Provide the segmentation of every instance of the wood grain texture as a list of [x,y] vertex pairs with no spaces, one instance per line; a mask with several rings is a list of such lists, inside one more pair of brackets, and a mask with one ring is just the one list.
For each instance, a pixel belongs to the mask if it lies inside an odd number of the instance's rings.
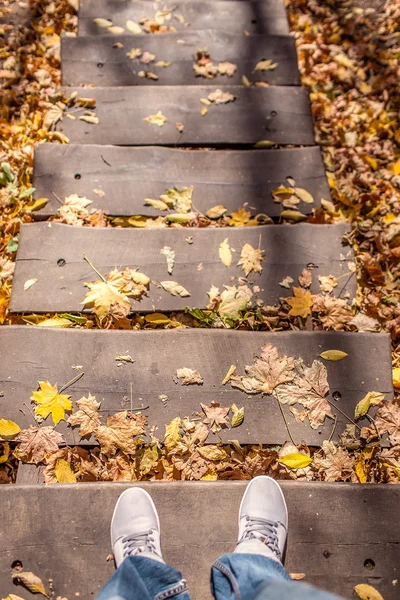
[[[130,87],[98,88],[65,88],[66,97],[76,91],[79,97],[96,99],[95,112],[100,122],[96,125],[86,123],[78,118],[86,112],[83,108],[78,111],[74,108],[69,111],[75,116],[75,121],[66,117],[56,126],[74,143],[128,145],[185,145],[248,146],[265,139],[283,145],[314,145],[313,126],[308,91],[299,87],[268,87],[267,88],[221,85],[222,91],[232,93],[236,99],[230,103],[208,106],[208,113],[202,117],[200,99],[208,96],[212,90],[206,86],[163,86],[162,90],[155,85],[136,88]],[[161,111],[168,121],[161,127],[143,120]],[[185,126],[182,134],[178,132],[176,123],[181,123]]]
[[[275,36],[232,34],[210,30],[199,32],[191,32],[163,35],[139,35],[132,40],[132,36],[87,36],[75,38],[63,37],[61,45],[62,53],[62,85],[130,86],[135,85],[206,85],[215,86],[240,84],[244,74],[252,83],[261,81],[276,85],[300,85],[300,76],[297,64],[297,56],[294,37],[286,36]],[[198,49],[207,47],[214,64],[221,62],[228,61],[237,65],[236,73],[231,77],[220,75],[211,79],[196,77],[193,67]],[[126,55],[133,47],[153,54],[157,57],[147,65],[138,58],[132,60]],[[257,63],[266,57],[278,65],[274,70],[254,71]],[[142,71],[149,71],[158,76],[158,81],[139,76]],[[160,60],[171,62],[169,68],[157,67],[155,63]],[[114,48],[115,41],[122,44],[123,48]]]
[[[265,342],[278,348],[280,354],[302,358],[308,366],[325,350],[334,349],[345,351],[349,356],[338,362],[325,361],[330,389],[330,400],[335,391],[341,393],[340,408],[349,415],[353,415],[356,404],[370,390],[385,392],[387,400],[393,397],[390,364],[390,338],[388,334],[362,334],[318,332],[281,332],[273,333],[199,329],[152,331],[59,330],[27,326],[3,326],[0,338],[0,389],[5,393],[0,399],[1,418],[15,420],[22,429],[33,423],[29,398],[37,387],[37,381],[47,380],[62,386],[77,374],[72,365],[83,365],[84,376],[67,389],[73,403],[90,392],[101,402],[102,417],[131,407],[131,384],[133,408],[148,407],[143,411],[148,417],[150,426],[157,425],[160,438],[165,433],[164,426],[177,416],[192,416],[201,410],[200,403],[220,402],[222,406],[245,406],[245,420],[239,428],[223,430],[216,435],[210,433],[207,443],[237,439],[242,444],[260,443],[281,444],[288,440],[288,434],[277,403],[273,396],[249,395],[222,382],[231,364],[237,365],[237,373],[244,374],[244,366],[251,364]],[[306,422],[297,424],[288,407],[284,408],[294,438],[299,444],[302,440],[311,445],[320,445],[332,432],[332,422],[329,418],[321,429],[313,430]],[[183,386],[176,382],[176,370],[183,367],[198,369],[204,381],[203,385]],[[69,444],[93,443],[94,439],[81,440],[78,431],[61,422],[57,427]],[[347,421],[339,412],[334,439],[344,430]],[[114,359],[121,354],[129,354],[137,362],[120,364]],[[165,406],[159,398],[162,393],[170,398]],[[52,424],[49,417],[44,424]]]
[[[272,225],[242,228],[172,228],[150,229],[124,228],[85,228],[53,223],[22,224],[11,297],[10,310],[16,312],[81,311],[86,291],[85,282],[96,281],[98,277],[84,259],[84,252],[101,273],[106,275],[115,268],[136,268],[151,278],[149,294],[140,301],[133,301],[132,309],[140,312],[177,310],[187,307],[206,308],[209,302],[207,294],[213,284],[222,290],[225,285],[234,285],[245,274],[238,264],[242,246],[247,243],[264,251],[265,257],[262,262],[263,272],[249,275],[248,281],[261,287],[258,297],[268,304],[276,304],[280,297],[292,296],[292,291],[278,284],[289,274],[296,283],[302,269],[311,263],[315,265],[312,288],[313,293],[319,291],[318,276],[331,274],[340,278],[340,284],[335,289],[336,293],[354,295],[356,288],[355,276],[349,270],[348,262],[353,260],[354,254],[350,246],[343,246],[342,237],[348,230],[347,224],[325,225]],[[159,281],[174,280],[188,289],[190,297],[173,296],[160,287]],[[231,267],[227,268],[219,258],[219,246],[227,237],[229,246],[235,249]],[[175,264],[172,275],[168,275],[166,259],[160,252],[167,245],[175,251]],[[33,277],[39,280],[26,291],[23,289],[25,282]],[[189,235],[194,239],[191,245],[185,240]],[[61,267],[56,263],[61,258],[66,262]]]
[[[309,483],[281,481],[289,512],[289,533],[285,565],[288,571],[307,574],[304,581],[297,584],[311,583],[350,599],[354,586],[360,583],[369,583],[378,589],[386,600],[398,600],[398,586],[391,583],[398,578],[398,541],[400,534],[399,520],[395,518],[400,500],[400,486]],[[117,497],[131,485],[110,483],[76,485],[22,486],[2,486],[3,513],[0,528],[3,549],[1,557],[0,586],[5,593],[15,593],[27,600],[32,596],[21,587],[13,588],[9,568],[14,559],[22,561],[26,571],[32,571],[43,579],[48,590],[48,578],[53,578],[56,595],[74,598],[77,593],[83,600],[95,596],[114,571],[113,562],[105,560],[111,552],[109,526]],[[151,494],[160,515],[163,553],[166,562],[180,570],[188,581],[191,600],[211,600],[209,577],[211,564],[223,553],[233,551],[237,540],[237,513],[247,482],[179,482],[157,483],[139,482]],[[376,566],[372,572],[363,567],[367,559],[373,560]]]
[[[173,4],[173,15],[178,14],[184,17],[185,23],[181,23],[173,16],[167,24],[172,25],[179,33],[184,33],[188,30],[214,29],[223,31],[241,33],[245,30],[251,33],[272,34],[289,34],[289,29],[284,4],[281,0],[265,0],[254,2],[225,0],[220,2],[208,1],[195,2],[179,0]],[[118,0],[81,0],[79,8],[78,35],[102,35],[108,31],[100,28],[93,22],[93,18],[101,17],[112,20],[114,25],[126,28],[126,20],[133,20],[138,22],[143,18],[154,18],[157,10],[164,8],[154,2],[136,0],[125,2]]]
[[[308,190],[314,198],[314,204],[301,203],[298,208],[306,215],[319,206],[321,198],[329,199],[330,195],[320,150],[316,147],[294,149],[202,152],[157,147],[123,148],[110,146],[38,144],[35,148],[34,159],[34,178],[35,198],[47,197],[49,201],[43,209],[34,213],[34,218],[47,218],[56,213],[60,205],[54,194],[62,200],[73,192],[93,200],[89,208],[100,209],[111,215],[128,216],[134,215],[157,216],[164,213],[144,204],[144,198],[157,198],[168,189],[194,186],[193,202],[197,209],[204,214],[212,207],[220,204],[226,206],[228,215],[247,203],[247,208],[252,214],[265,213],[272,217],[278,217],[282,209],[280,204],[273,201],[271,192],[281,185],[287,185],[286,178],[290,176],[295,180],[297,186]],[[93,189],[104,191],[104,197],[100,198]]]

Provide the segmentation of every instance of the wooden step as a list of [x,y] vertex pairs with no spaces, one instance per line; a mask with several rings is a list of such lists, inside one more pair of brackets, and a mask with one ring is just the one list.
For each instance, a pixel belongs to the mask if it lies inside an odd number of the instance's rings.
[[[287,276],[291,276],[297,285],[297,278],[308,264],[316,265],[310,291],[319,292],[318,275],[334,275],[341,282],[335,289],[336,294],[353,296],[356,289],[355,274],[349,271],[349,262],[355,257],[350,246],[343,246],[342,237],[348,230],[347,224],[325,225],[271,225],[242,228],[161,228],[156,229],[75,227],[63,224],[42,222],[22,225],[10,306],[11,312],[81,311],[86,291],[85,282],[96,281],[98,277],[84,259],[84,252],[99,271],[105,276],[115,268],[135,268],[151,278],[148,295],[139,302],[133,301],[132,310],[143,312],[180,310],[187,306],[204,309],[210,301],[207,295],[213,285],[223,290],[224,286],[237,284],[239,278],[245,275],[238,263],[243,245],[247,243],[264,251],[265,257],[262,262],[262,272],[249,274],[248,281],[262,289],[252,297],[253,304],[259,297],[267,304],[277,304],[280,297],[292,296],[292,291],[278,284]],[[188,291],[190,296],[174,296],[162,289],[159,282],[168,280],[176,281]],[[234,249],[232,264],[229,268],[219,258],[219,245],[227,239],[230,247]],[[175,264],[172,275],[168,275],[166,258],[160,252],[166,245],[175,252]],[[24,285],[30,278],[39,280],[25,292]]]
[[[221,86],[221,91],[231,93],[235,100],[224,104],[214,104],[206,107],[201,102],[201,98],[207,98],[211,91],[208,86],[163,86],[162,90],[154,86],[102,88],[64,88],[68,98],[74,91],[81,97],[96,99],[95,112],[100,122],[95,125],[79,119],[88,109],[72,107],[68,112],[76,119],[64,118],[57,126],[73,143],[129,145],[186,145],[199,146],[204,145],[229,146],[233,145],[248,146],[267,140],[281,145],[314,145],[313,125],[308,92],[301,87],[263,87]],[[143,120],[160,112],[168,120],[161,126]],[[177,123],[184,125],[183,133],[178,132]],[[207,114],[202,117],[201,108],[208,108]]]
[[[284,4],[281,0],[265,0],[254,2],[225,0],[220,2],[210,1],[203,1],[199,2],[179,0],[173,3],[173,11],[171,20],[165,21],[165,25],[173,26],[178,32],[183,33],[189,30],[199,30],[212,28],[229,32],[242,33],[246,31],[250,33],[275,34],[289,34],[289,29]],[[123,27],[126,33],[130,33],[126,26],[127,20],[132,20],[138,23],[142,18],[154,18],[157,11],[161,10],[166,6],[152,2],[138,0],[127,2],[119,0],[81,0],[79,8],[79,14],[78,27],[79,35],[95,35],[108,33],[108,30],[97,26],[93,21],[94,18],[105,18],[111,20],[114,26]]]
[[[264,82],[275,85],[300,85],[300,77],[297,64],[297,57],[294,38],[287,36],[274,36],[233,34],[212,30],[197,32],[190,31],[167,35],[141,35],[134,38],[127,36],[87,36],[75,38],[66,37],[62,38],[62,79],[63,85],[75,86],[93,84],[97,86],[163,85],[210,85],[215,86],[241,84],[244,75],[251,82]],[[195,75],[193,66],[196,62],[197,50],[207,48],[214,65],[227,61],[236,65],[237,69],[233,76],[221,75],[210,78]],[[155,55],[155,59],[149,63],[143,63],[140,57],[133,60],[126,55],[133,47]],[[271,70],[255,70],[257,64],[267,58],[277,66]],[[146,71],[158,77],[157,83],[151,78],[143,76]],[[157,61],[166,61],[171,64],[166,67],[157,66]],[[115,47],[116,42],[123,47]]]
[[[282,210],[282,205],[273,200],[272,191],[282,185],[287,185],[287,177],[293,178],[297,186],[310,192],[314,199],[313,205],[302,202],[297,206],[302,213],[309,214],[320,205],[321,198],[331,199],[319,147],[274,150],[220,151],[201,152],[157,147],[122,148],[110,146],[84,145],[58,145],[49,143],[36,145],[34,156],[34,178],[35,198],[48,198],[48,204],[41,210],[32,214],[37,218],[47,218],[56,213],[61,206],[56,196],[62,200],[74,192],[93,201],[89,208],[100,209],[113,216],[158,216],[165,213],[145,204],[145,198],[157,198],[168,189],[194,186],[193,205],[204,214],[215,205],[224,205],[228,215],[245,205],[252,214],[264,213],[272,217],[278,217]],[[105,195],[101,197],[92,190],[101,190]]]
[[[289,532],[285,566],[290,573],[305,573],[304,581],[348,598],[352,597],[354,585],[368,583],[379,590],[386,600],[398,600],[398,542],[400,534],[399,519],[395,519],[400,499],[400,486],[309,483],[281,481],[289,512]],[[23,589],[12,585],[9,566],[16,560],[23,562],[24,571],[31,571],[40,576],[49,591],[48,578],[53,579],[55,595],[70,598],[93,598],[114,572],[114,563],[107,558],[111,552],[109,526],[117,498],[130,484],[81,483],[73,485],[25,486],[2,486],[2,518],[0,528],[3,549],[1,557],[0,586],[3,594],[16,593],[25,597]],[[192,600],[211,600],[209,578],[210,566],[222,553],[232,551],[237,541],[237,513],[247,482],[185,482],[143,483],[139,485],[147,490],[155,501],[160,516],[162,548],[165,561],[182,571],[188,582]]]
[[[2,394],[0,398],[0,417],[17,422],[22,429],[34,423],[29,399],[37,387],[37,381],[49,381],[62,387],[78,373],[72,366],[81,365],[84,375],[64,392],[71,395],[73,403],[90,393],[101,403],[102,418],[119,411],[142,407],[150,426],[158,427],[156,436],[163,437],[166,424],[176,417],[193,416],[201,410],[200,403],[208,405],[215,400],[225,407],[235,404],[246,407],[242,426],[222,430],[216,434],[210,433],[207,443],[236,439],[242,444],[260,443],[281,444],[290,439],[277,402],[273,396],[249,395],[229,383],[221,385],[230,365],[237,365],[237,375],[244,375],[244,365],[251,365],[265,343],[278,348],[279,354],[302,359],[309,367],[322,351],[334,349],[346,352],[348,356],[340,361],[323,361],[328,373],[329,391],[328,399],[344,413],[353,418],[356,404],[370,391],[382,392],[389,401],[393,396],[390,365],[390,336],[386,334],[321,332],[279,332],[273,333],[204,329],[128,331],[57,329],[27,326],[2,326],[0,340],[0,378]],[[329,417],[319,429],[311,429],[308,419],[297,423],[288,406],[283,406],[294,440],[318,446],[333,433],[335,440],[343,432],[348,422],[344,415],[332,407],[333,414],[337,413],[336,428]],[[203,385],[181,385],[176,378],[176,370],[185,367],[198,370],[203,380]],[[78,430],[61,421],[57,428],[69,444],[94,444],[94,438],[81,440]],[[115,358],[122,354],[131,356],[136,362],[123,364]],[[164,394],[169,400],[164,404],[158,397]],[[369,421],[360,420],[360,426],[368,425]],[[43,424],[52,425],[51,416]]]

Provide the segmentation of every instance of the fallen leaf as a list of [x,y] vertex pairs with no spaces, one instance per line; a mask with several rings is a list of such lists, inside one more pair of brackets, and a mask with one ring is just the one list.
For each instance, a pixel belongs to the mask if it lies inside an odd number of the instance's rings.
[[328,482],[343,481],[349,480],[352,476],[354,472],[355,464],[354,456],[351,455],[342,448],[337,446],[331,441],[325,440],[322,444],[323,457],[316,453],[313,458],[314,467],[318,469],[323,480]]
[[218,89],[213,92],[210,93],[207,98],[211,102],[217,104],[223,104],[231,102],[235,101],[235,97],[232,93],[228,92],[223,92],[222,90]]
[[260,60],[256,65],[254,69],[254,71],[265,71],[274,70],[278,65],[278,63],[275,63],[271,60]]
[[298,222],[307,220],[307,216],[299,211],[295,210],[287,209],[288,210],[284,210],[280,213],[280,217],[294,222]]
[[39,593],[48,598],[49,598],[45,590],[43,583],[39,577],[35,575],[31,572],[16,572],[12,574],[12,582],[21,585],[31,592],[35,594]]
[[312,282],[312,273],[311,271],[307,269],[303,269],[301,274],[298,278],[299,283],[301,287],[305,288],[309,288],[311,286]]
[[400,367],[397,367],[392,369],[392,377],[393,385],[395,389],[400,389]]
[[141,56],[142,54],[142,50],[139,48],[133,48],[125,55],[129,58],[133,60]]
[[65,459],[59,458],[56,463],[55,468],[55,475],[58,483],[76,483],[76,477],[70,465]]
[[236,404],[232,404],[231,410],[232,409],[231,425],[233,428],[241,425],[244,419],[244,407],[240,408],[238,408]]
[[169,208],[173,208],[175,210],[179,213],[190,213],[192,208],[192,204],[193,186],[188,187],[184,187],[180,190],[177,188],[168,189],[166,194],[161,195],[160,198]]
[[218,461],[227,460],[228,456],[224,449],[214,445],[207,445],[209,446],[199,447],[197,452],[204,458],[208,460]]
[[231,266],[232,262],[232,253],[230,247],[228,243],[228,238],[227,238],[222,242],[220,243],[219,248],[219,256],[222,262],[225,266],[229,268]]
[[261,140],[257,142],[256,142],[253,147],[259,149],[265,149],[274,147],[276,144],[276,142],[268,140]]
[[243,247],[241,252],[241,256],[237,266],[241,266],[246,276],[252,271],[256,272],[261,272],[262,270],[261,262],[264,258],[262,250],[253,248],[250,244],[246,243]]
[[27,430],[20,431],[19,438],[20,442],[16,450],[17,457],[24,462],[32,463],[36,464],[42,462],[46,455],[48,455],[57,451],[59,445],[65,443],[62,435],[49,426],[45,427],[37,427],[31,426]]
[[308,465],[312,463],[312,458],[303,454],[299,453],[292,453],[288,454],[279,459],[280,463],[291,469],[298,469],[307,467]]
[[169,67],[172,63],[168,61],[157,61],[155,64],[155,66],[161,68],[165,68]]
[[89,392],[88,397],[83,397],[76,402],[79,410],[69,417],[67,421],[71,426],[80,426],[79,435],[83,437],[90,435],[97,429],[101,422],[100,416],[98,412],[100,405],[95,399],[95,396],[92,396]]
[[184,124],[180,122],[177,122],[176,125],[176,127],[179,133],[182,133],[184,130]]
[[151,115],[143,119],[145,121],[158,126],[160,127],[164,125],[167,120],[167,118],[163,115],[161,111],[158,111],[155,115]]
[[70,395],[59,394],[57,384],[53,386],[47,381],[40,381],[38,382],[40,389],[39,391],[34,391],[30,399],[38,405],[35,408],[35,414],[45,419],[51,414],[54,424],[57,424],[65,418],[65,411],[72,411],[72,403],[70,400]]
[[114,24],[110,20],[102,18],[94,18],[93,21],[98,27],[105,28],[111,27]]
[[339,350],[328,350],[319,354],[320,357],[326,360],[331,361],[339,361],[347,357],[348,355],[347,353]]
[[165,315],[161,313],[153,313],[151,314],[145,315],[144,318],[147,323],[152,323],[158,325],[166,324],[170,323],[170,318]]
[[27,280],[24,284],[24,291],[30,290],[28,289],[32,287],[32,286],[38,282],[38,279],[36,278],[35,278]]
[[127,454],[134,454],[136,450],[136,446],[133,437],[143,434],[144,430],[143,426],[135,420],[139,417],[128,412],[124,411],[108,416],[106,426],[101,425],[95,430],[95,435],[101,447],[101,452],[107,456],[112,456],[116,453],[118,449]]
[[216,205],[208,210],[206,214],[210,219],[217,219],[221,217],[227,210],[227,207],[226,207],[222,205]]
[[242,84],[246,87],[250,87],[251,85],[251,83],[248,78],[244,75],[242,77]]
[[146,51],[144,51],[140,59],[140,63],[141,62],[144,64],[149,64],[150,62],[154,62],[156,55]]
[[338,285],[338,281],[337,278],[332,275],[324,276],[319,274],[318,279],[320,283],[320,288],[322,292],[330,293]]
[[2,419],[0,419],[0,437],[5,438],[12,438],[19,434],[21,430],[19,426],[14,422],[10,420]]
[[354,587],[354,590],[361,600],[384,600],[380,592],[370,585],[368,584],[359,584]]
[[96,125],[99,123],[99,119],[97,116],[93,115],[81,115],[80,117],[79,115],[79,120],[86,122],[90,124]]
[[252,293],[247,287],[225,286],[227,288],[220,294],[220,302],[217,309],[220,316],[224,318],[236,319],[240,317],[240,312],[246,309],[252,297]]
[[384,402],[377,410],[375,416],[375,422],[380,434],[387,432],[391,443],[394,446],[400,445],[400,406],[394,402]]
[[218,402],[213,402],[210,407],[201,403],[201,407],[207,418],[203,419],[203,424],[209,425],[210,429],[215,433],[221,430],[222,426],[228,426],[229,424],[226,418],[230,410],[230,407],[221,407]]
[[119,35],[124,33],[124,28],[119,26],[113,26],[108,28],[108,32],[113,34],[115,35]]
[[302,288],[298,288],[294,287],[293,290],[294,298],[285,298],[285,300],[291,307],[288,315],[295,316],[299,316],[305,318],[311,314],[311,309],[313,305],[313,301],[311,293],[309,290],[305,290]]
[[232,375],[235,371],[236,369],[236,365],[231,365],[228,370],[224,378],[221,383],[223,385],[225,385],[230,379]]
[[150,71],[139,71],[138,74],[139,77],[146,78],[152,80],[158,80],[159,78],[157,75]]
[[303,580],[306,576],[306,574],[304,573],[291,573],[290,571],[289,575],[292,580]]
[[232,212],[229,220],[228,223],[230,226],[239,227],[245,226],[249,224],[251,217],[251,213],[244,208],[245,207],[240,207],[237,212]]
[[169,207],[168,206],[164,201],[158,199],[154,199],[146,198],[145,201],[145,205],[151,206],[156,209],[162,211],[167,211]]
[[286,356],[280,356],[278,349],[270,344],[264,344],[261,349],[261,353],[259,357],[256,356],[253,365],[246,365],[245,368],[246,375],[242,376],[236,375],[232,375],[230,380],[232,387],[236,387],[249,394],[259,394],[257,393],[271,394],[275,387],[281,384],[290,382],[295,378],[294,365],[294,359]]
[[280,286],[286,288],[286,289],[290,289],[291,284],[295,281],[294,280],[292,277],[288,276],[286,276],[279,284]]
[[181,429],[182,423],[180,417],[175,417],[166,427],[166,431],[164,437],[164,444],[168,451],[171,451],[180,442],[181,438]]
[[220,62],[217,67],[219,74],[223,75],[227,75],[228,77],[232,77],[235,73],[237,69],[237,65],[233,63],[229,62]]
[[306,190],[301,188],[296,187],[295,186],[294,191],[297,197],[302,201],[307,204],[311,204],[315,201],[314,200],[311,194]]
[[136,361],[129,355],[117,355],[115,358],[116,361],[128,362],[129,363],[133,363]]
[[178,283],[174,281],[161,281],[160,283],[164,290],[174,296],[188,297],[191,295],[183,286]]
[[60,317],[53,317],[51,318],[45,319],[36,324],[39,327],[66,328],[73,327],[74,323],[70,320],[66,318]]
[[379,404],[384,400],[385,394],[378,392],[369,392],[360,400],[356,406],[355,411],[355,420],[359,419],[366,414],[371,406],[375,406]]
[[173,270],[175,262],[175,253],[169,246],[165,246],[160,250],[160,254],[161,254],[166,257],[167,263],[167,270],[170,275],[172,275]]
[[348,322],[351,325],[355,326],[359,332],[374,332],[380,330],[380,324],[378,320],[368,316],[360,312],[355,316]]
[[129,32],[136,34],[140,34],[142,33],[142,29],[139,24],[132,20],[127,20],[126,23],[126,27]]
[[176,377],[182,380],[180,385],[189,385],[196,384],[201,385],[203,384],[203,380],[198,370],[193,370],[186,367],[176,369]]
[[158,444],[155,440],[151,445],[147,446],[140,461],[139,469],[143,476],[151,472],[155,468],[159,461]]

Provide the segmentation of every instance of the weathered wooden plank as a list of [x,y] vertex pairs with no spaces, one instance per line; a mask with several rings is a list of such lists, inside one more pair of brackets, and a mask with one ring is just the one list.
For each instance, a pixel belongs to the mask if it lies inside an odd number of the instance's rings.
[[[241,33],[245,30],[251,33],[274,34],[289,34],[289,29],[284,4],[279,0],[263,0],[258,2],[236,1],[225,0],[220,2],[208,1],[196,2],[179,0],[173,4],[172,19],[164,24],[174,27],[177,31],[182,33],[191,30],[214,29],[231,32]],[[154,2],[140,1],[123,2],[119,0],[84,0],[80,3],[78,27],[79,35],[95,35],[108,33],[106,29],[98,27],[93,21],[94,18],[106,18],[111,20],[115,26],[123,27],[126,33],[130,33],[126,26],[127,19],[138,22],[143,18],[154,18],[157,11],[164,8]],[[183,24],[175,15],[181,15],[184,19]]]
[[[398,511],[400,496],[399,486],[308,483],[281,481],[289,512],[289,532],[285,566],[289,572],[305,573],[305,581],[348,598],[352,597],[353,586],[368,582],[378,589],[386,600],[398,600],[398,584],[392,582],[398,579],[398,541],[400,534],[399,519],[394,518]],[[55,594],[72,598],[92,598],[114,572],[113,562],[106,560],[111,551],[109,529],[116,499],[130,484],[89,483],[74,485],[30,486],[3,486],[2,493],[3,512],[0,528],[3,550],[1,556],[0,586],[5,594],[14,592],[28,599],[29,593],[12,585],[9,568],[13,561],[21,560],[25,570],[38,574],[48,585],[47,578],[53,578]],[[160,516],[163,554],[166,562],[182,571],[189,584],[190,595],[193,600],[211,600],[209,574],[212,562],[225,552],[233,552],[237,539],[237,512],[247,482],[179,482],[157,483],[141,482],[140,486],[149,492],[156,504]]]
[[[248,277],[249,282],[260,287],[259,297],[269,304],[277,303],[280,297],[292,295],[292,291],[278,285],[288,274],[296,281],[302,270],[311,262],[316,266],[311,291],[319,291],[318,275],[333,275],[341,280],[335,290],[342,295],[347,292],[352,296],[356,288],[355,275],[349,272],[349,263],[354,257],[351,247],[343,247],[341,238],[349,228],[346,224],[328,225],[273,225],[243,228],[163,228],[146,230],[134,228],[83,228],[53,223],[22,224],[10,305],[11,312],[81,311],[85,292],[84,283],[99,279],[84,259],[84,252],[103,275],[117,267],[136,268],[150,277],[149,294],[140,301],[133,301],[133,310],[142,312],[179,310],[187,306],[205,309],[209,302],[208,293],[212,284],[222,289],[226,285],[233,285],[244,273],[241,266],[237,266],[242,246],[247,243],[265,252],[262,272]],[[175,280],[187,289],[191,297],[173,296],[160,287],[159,281]],[[226,238],[235,251],[231,267],[227,268],[219,258],[219,246]],[[166,259],[160,252],[165,245],[175,250],[175,264],[172,275],[168,275]],[[39,280],[25,292],[23,288],[26,281],[33,278]],[[190,235],[194,241],[190,245],[185,239]]]
[[18,466],[16,481],[16,485],[30,485],[43,484],[44,482],[43,466],[41,463],[40,465],[25,463],[20,462]]
[[[225,205],[228,214],[246,204],[252,214],[265,213],[272,217],[278,217],[282,209],[280,204],[273,201],[271,192],[282,184],[287,186],[287,177],[294,178],[297,186],[308,190],[314,198],[314,204],[300,203],[299,208],[305,215],[320,206],[321,198],[330,199],[330,194],[319,147],[272,150],[222,151],[201,152],[157,147],[123,148],[110,146],[37,144],[35,148],[34,161],[34,176],[35,198],[48,198],[49,202],[42,210],[33,214],[37,218],[47,218],[56,213],[60,205],[55,196],[61,199],[75,192],[92,200],[91,208],[100,209],[111,215],[126,216],[136,215],[157,216],[163,213],[144,203],[145,198],[157,198],[168,189],[194,186],[193,199],[196,209],[204,214],[214,205]],[[104,196],[100,198],[93,189],[104,191]]]
[[[241,444],[254,443],[282,444],[289,437],[276,400],[271,396],[250,396],[228,384],[221,383],[231,364],[237,365],[237,373],[244,374],[244,366],[252,363],[264,343],[269,343],[277,347],[281,354],[303,359],[308,366],[324,351],[332,348],[344,351],[349,355],[344,361],[326,362],[331,400],[335,391],[341,394],[340,407],[346,414],[353,415],[356,404],[370,390],[384,392],[389,400],[393,394],[390,366],[390,338],[388,334],[364,334],[317,332],[285,332],[269,333],[202,329],[151,331],[59,330],[27,326],[1,327],[0,344],[0,383],[3,395],[0,399],[0,415],[25,427],[33,423],[29,399],[39,380],[64,385],[77,374],[72,365],[82,365],[84,376],[67,389],[74,402],[90,392],[100,401],[103,416],[125,409],[143,407],[151,426],[157,426],[160,437],[165,432],[164,426],[177,416],[192,416],[201,409],[200,402],[208,405],[215,400],[228,407],[233,403],[245,407],[245,420],[240,427],[209,435],[207,443],[237,439]],[[284,408],[294,440],[304,441],[311,445],[320,445],[332,432],[332,422],[329,418],[321,429],[313,430],[306,422],[297,424],[289,409]],[[183,386],[176,383],[176,368],[187,367],[200,371],[204,384]],[[57,428],[69,443],[93,443],[95,439],[81,441],[78,431],[61,422]],[[342,433],[347,423],[346,418],[339,412],[334,438]],[[120,364],[115,358],[122,354],[129,354],[137,362]],[[165,406],[159,399],[162,393],[170,398]]]
[[[211,94],[208,86],[163,86],[161,92],[155,85],[135,88],[131,87],[99,88],[65,88],[67,96],[75,92],[80,96],[89,97],[96,100],[95,112],[100,121],[96,126],[78,119],[86,110],[82,108],[80,113],[75,107],[70,110],[76,120],[65,118],[57,126],[73,143],[131,145],[251,145],[266,139],[282,145],[314,145],[313,126],[308,91],[299,87],[267,87],[221,86],[222,90],[236,96],[233,102],[209,105],[207,115],[201,116],[202,99]],[[160,111],[168,119],[161,127],[143,120]],[[182,134],[177,130],[176,123],[182,123],[184,127]]]
[[[190,32],[155,36],[141,35],[134,38],[126,36],[89,36],[74,38],[66,37],[62,38],[62,77],[63,85],[129,86],[134,85],[208,85],[215,86],[241,84],[243,74],[253,83],[260,81],[275,85],[300,85],[300,77],[297,64],[297,56],[294,37],[286,36],[275,36],[232,34],[210,30],[199,32]],[[204,49],[206,46],[215,66],[226,60],[237,65],[237,70],[233,76],[220,75],[209,79],[196,76],[193,67],[198,49]],[[144,64],[139,57],[133,60],[126,55],[134,47],[155,55],[154,61]],[[265,71],[255,71],[256,64],[266,57],[278,65],[274,69]],[[159,77],[157,83],[152,79],[138,75],[148,71]],[[161,60],[171,62],[169,67],[158,67],[156,63]],[[115,42],[121,43],[123,47],[115,47]]]

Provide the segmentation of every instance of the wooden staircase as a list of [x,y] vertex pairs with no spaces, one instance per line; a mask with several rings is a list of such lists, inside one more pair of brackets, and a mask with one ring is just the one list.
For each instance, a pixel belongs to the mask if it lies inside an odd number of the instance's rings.
[[[87,109],[72,101],[56,129],[69,144],[40,144],[35,148],[34,183],[36,197],[50,200],[36,215],[38,222],[22,225],[10,306],[11,313],[81,313],[85,282],[93,280],[93,273],[83,254],[90,256],[101,274],[127,265],[151,276],[149,293],[133,309],[142,313],[179,311],[188,306],[206,309],[211,284],[221,289],[243,274],[235,261],[229,271],[219,258],[218,248],[225,238],[237,250],[247,243],[264,250],[263,270],[257,279],[260,300],[272,305],[293,292],[278,284],[288,275],[295,281],[308,264],[320,275],[334,275],[344,283],[334,290],[337,297],[355,298],[356,280],[349,269],[355,254],[344,238],[350,227],[346,224],[280,224],[281,207],[270,193],[291,178],[314,197],[313,205],[302,201],[297,208],[306,216],[330,197],[320,151],[315,144],[308,91],[300,86],[294,39],[290,36],[283,4],[277,0],[178,1],[166,25],[175,31],[151,35],[139,23],[164,7],[146,0],[81,0],[78,36],[62,39],[62,71],[66,97],[95,99],[95,123],[80,119]],[[278,405],[221,384],[231,364],[242,370],[267,342],[309,364],[323,351],[335,348],[349,354],[345,361],[327,363],[332,399],[342,398],[335,428],[327,423],[316,430],[288,415],[294,439],[316,446],[331,435],[336,441],[348,422],[341,411],[353,415],[356,404],[369,391],[378,390],[393,398],[389,335],[318,331],[252,332],[223,329],[186,329],[166,331],[111,331],[8,326],[0,330],[0,415],[25,427],[36,423],[26,404],[38,380],[59,381],[74,375],[72,365],[82,365],[85,375],[70,390],[74,402],[89,391],[102,401],[102,411],[108,415],[130,406],[129,388],[146,411],[150,425],[161,429],[176,416],[184,417],[198,410],[200,402],[246,403],[246,418],[242,427],[210,435],[207,444],[234,439],[240,443],[282,445],[289,436]],[[304,480],[282,482],[291,517],[286,566],[290,572],[305,573],[305,580],[349,597],[355,584],[367,582],[378,588],[386,600],[398,598],[398,552],[400,528],[396,514],[400,493],[395,486],[317,483]],[[92,598],[112,573],[108,528],[113,505],[126,484],[102,483],[44,486],[39,468],[21,464],[16,485],[4,487],[1,537],[3,546],[0,591],[9,593],[9,566],[17,559],[44,579],[53,579],[56,596]],[[141,483],[153,495],[160,512],[166,559],[185,573],[194,600],[209,598],[208,567],[214,558],[233,547],[236,537],[236,514],[246,482],[175,482]],[[268,215],[267,223],[247,228],[89,228],[48,222],[60,207],[60,199],[74,193],[91,198],[91,208],[117,218],[160,216],[160,211],[144,202],[144,198],[157,198],[168,189],[194,186],[193,204],[203,215],[215,205],[225,205],[228,215],[246,204],[254,214]],[[194,77],[192,56],[205,45],[215,64],[226,61],[238,66],[232,76]],[[169,277],[160,248],[171,247],[177,253],[173,276],[191,295],[173,296],[156,283]],[[204,385],[176,387],[173,373],[188,362],[202,373]],[[63,421],[56,427],[68,444],[94,445],[94,438],[83,439]],[[134,47],[157,56],[148,65],[127,55]],[[232,95],[233,101],[219,103],[208,98],[216,89]],[[114,358],[123,352],[135,357],[135,365],[119,365]],[[159,112],[167,119],[162,127],[144,119]],[[258,72],[255,66],[268,59],[279,66]],[[97,26],[95,19],[109,19],[109,28]],[[172,399],[166,406],[159,402],[160,393]],[[156,61],[171,62],[171,66],[156,66]],[[310,292],[319,291],[315,277]],[[38,280],[25,291],[27,280]]]

